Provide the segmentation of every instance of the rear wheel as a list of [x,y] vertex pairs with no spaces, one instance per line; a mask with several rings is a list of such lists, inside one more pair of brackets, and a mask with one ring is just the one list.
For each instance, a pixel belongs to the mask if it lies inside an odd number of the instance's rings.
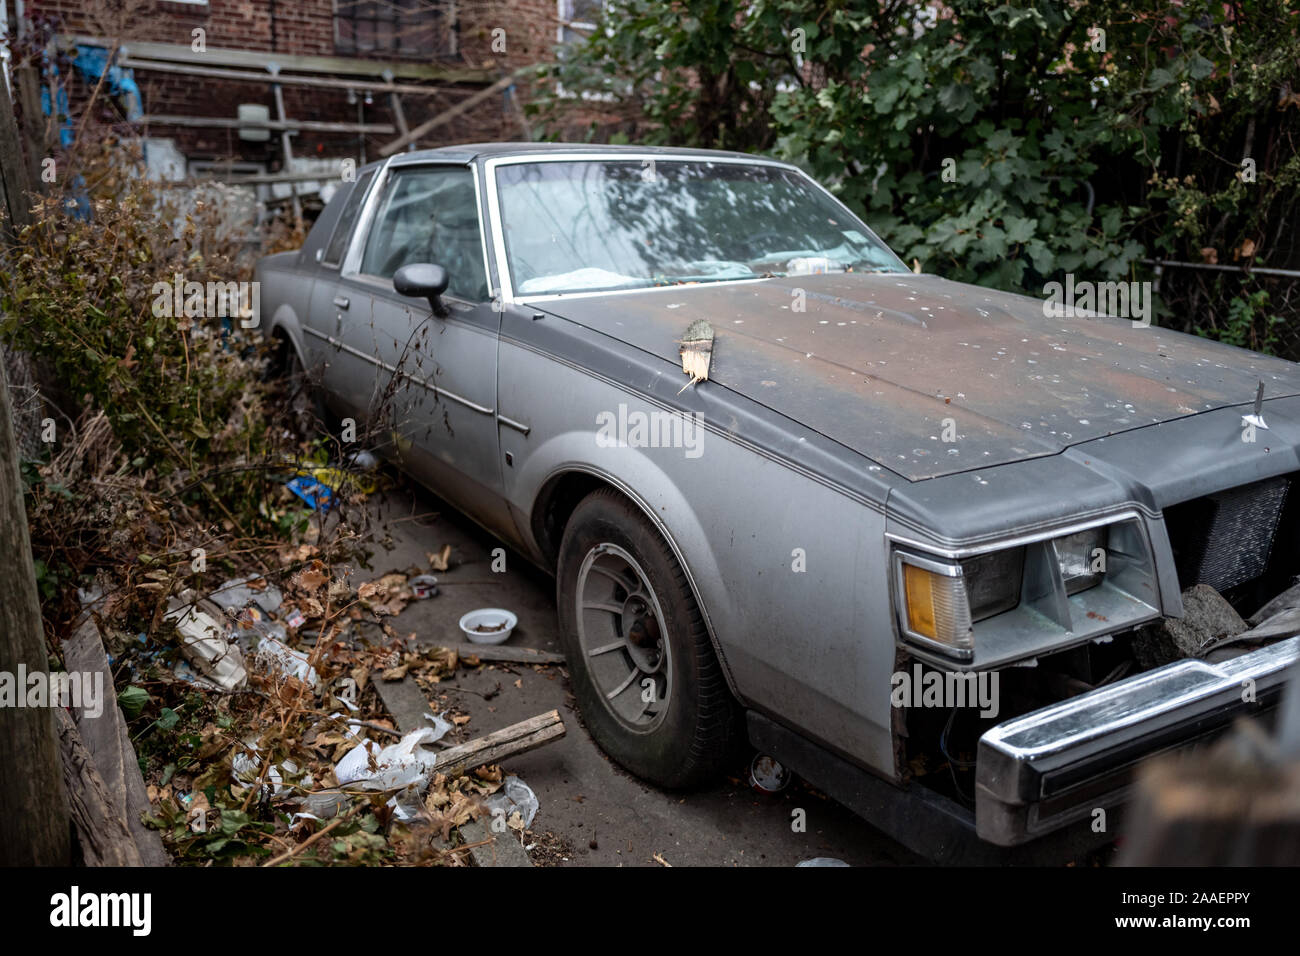
[[568,521],[560,548],[557,589],[561,636],[578,704],[589,731],[607,754],[635,775],[667,788],[696,786],[714,774],[735,743],[738,725],[737,712],[686,577],[668,546],[637,508],[616,492],[602,488],[581,501]]

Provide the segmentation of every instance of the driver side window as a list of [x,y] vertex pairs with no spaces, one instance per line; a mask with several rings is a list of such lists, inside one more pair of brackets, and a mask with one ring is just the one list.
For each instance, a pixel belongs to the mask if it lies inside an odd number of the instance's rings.
[[393,171],[366,243],[359,272],[388,280],[404,265],[426,262],[444,266],[449,276],[448,295],[477,303],[489,300],[473,174],[465,167],[415,167]]

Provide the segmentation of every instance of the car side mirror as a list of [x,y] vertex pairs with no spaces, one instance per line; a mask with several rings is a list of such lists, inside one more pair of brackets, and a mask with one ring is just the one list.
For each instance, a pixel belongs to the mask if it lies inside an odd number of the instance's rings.
[[392,280],[394,289],[403,296],[426,298],[436,316],[444,317],[450,313],[440,297],[448,288],[449,278],[446,269],[440,265],[429,263],[413,263],[401,267],[395,273]]

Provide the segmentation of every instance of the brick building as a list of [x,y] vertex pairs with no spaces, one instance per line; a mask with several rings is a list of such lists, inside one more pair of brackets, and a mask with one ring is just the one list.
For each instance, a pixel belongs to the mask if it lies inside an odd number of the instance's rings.
[[[552,59],[559,43],[580,42],[600,0],[0,0],[0,22],[6,23],[15,65],[21,57],[36,64],[44,97],[66,94],[69,116],[79,116],[94,86],[102,88],[93,112],[97,121],[129,127],[143,135],[151,168],[163,178],[178,179],[210,174],[283,179],[336,168],[341,158],[369,162],[395,150],[415,147],[401,138],[410,130],[417,146],[532,137],[522,110],[529,88],[528,66]],[[278,182],[258,190],[280,196],[312,191],[312,184]],[[439,117],[433,129],[420,128]]]

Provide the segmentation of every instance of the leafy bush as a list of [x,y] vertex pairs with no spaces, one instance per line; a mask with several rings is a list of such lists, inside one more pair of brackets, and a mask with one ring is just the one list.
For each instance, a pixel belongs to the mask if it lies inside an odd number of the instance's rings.
[[218,320],[172,316],[171,309],[154,309],[158,283],[244,280],[230,247],[209,241],[221,233],[222,208],[208,203],[182,214],[142,175],[101,188],[88,219],[80,218],[61,195],[42,199],[34,222],[19,233],[17,248],[0,280],[1,334],[19,348],[47,362],[57,381],[107,414],[115,436],[136,466],[167,471],[199,461],[236,433],[250,444],[259,444],[264,432],[257,373],[246,354],[237,329],[225,332]]
[[68,158],[88,196],[79,206],[64,191],[37,198],[32,223],[21,230],[0,271],[0,339],[40,361],[53,436],[48,457],[24,463],[29,524],[48,630],[57,635],[77,608],[75,589],[99,574],[101,588],[111,594],[114,617],[142,630],[157,627],[158,602],[192,577],[192,549],[200,546],[217,566],[231,572],[301,524],[302,508],[267,472],[281,472],[299,445],[274,381],[269,380],[256,330],[242,330],[241,320],[188,316],[154,304],[177,281],[234,283],[252,278],[242,242],[230,225],[235,198],[215,188],[200,195],[167,191],[147,178],[132,145],[105,140]]

